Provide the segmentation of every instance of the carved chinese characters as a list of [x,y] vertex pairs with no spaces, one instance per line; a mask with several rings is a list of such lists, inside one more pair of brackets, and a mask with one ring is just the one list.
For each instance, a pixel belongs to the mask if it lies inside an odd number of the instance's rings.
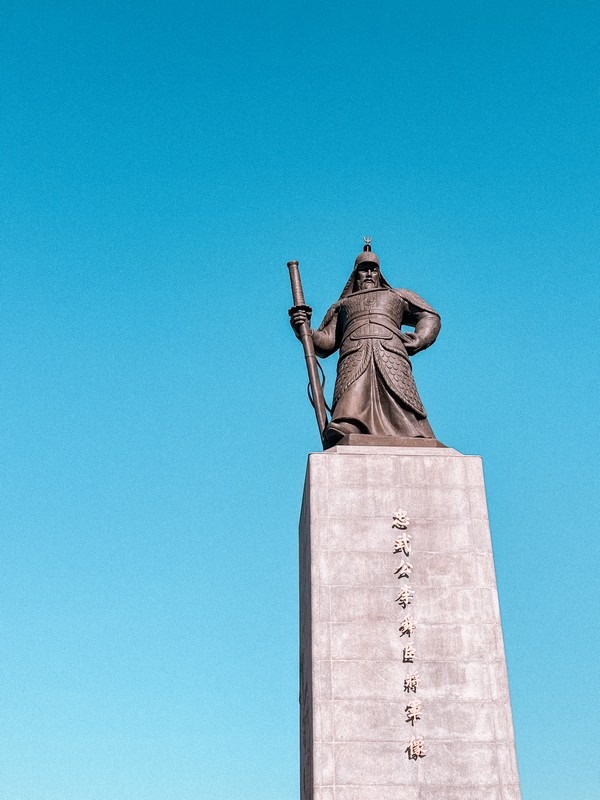
[[409,587],[408,587],[401,590],[396,598],[396,602],[404,609],[411,603],[414,593]]
[[420,681],[419,673],[412,673],[404,679],[404,688],[405,692],[416,692],[418,686]]
[[[406,511],[400,508],[393,517],[392,528],[397,529],[401,532],[394,542],[393,554],[399,554],[403,556],[394,573],[400,581],[409,580],[413,569],[413,564],[406,560],[411,554],[411,537],[407,531],[410,521]],[[416,761],[426,755],[425,743],[423,737],[413,736],[408,743],[406,750],[409,759]],[[417,721],[421,719],[421,703],[415,698],[405,706],[406,721],[412,728]],[[412,614],[407,613],[400,623],[398,630],[401,637],[406,637],[410,640],[416,630],[417,626]],[[395,601],[405,611],[412,603],[415,593],[409,585],[403,585],[400,589]],[[418,671],[413,671],[405,675],[403,686],[404,690],[408,695],[416,694],[421,680]],[[416,651],[413,643],[404,645],[402,661],[406,664],[413,664],[416,656]]]
[[410,577],[410,574],[413,568],[412,564],[402,560],[395,572],[399,579],[406,577]]
[[403,663],[410,663],[414,662],[415,654],[415,649],[413,645],[407,645],[403,651]]
[[411,615],[407,615],[402,621],[399,627],[399,631],[401,636],[407,635],[410,637],[416,629],[416,626],[413,619]]
[[415,721],[421,719],[421,706],[420,702],[412,702],[407,705],[405,710],[406,714],[407,721],[414,725]]
[[409,743],[406,751],[410,759],[416,760],[425,756],[427,752],[425,748],[425,743],[423,737],[413,737]]

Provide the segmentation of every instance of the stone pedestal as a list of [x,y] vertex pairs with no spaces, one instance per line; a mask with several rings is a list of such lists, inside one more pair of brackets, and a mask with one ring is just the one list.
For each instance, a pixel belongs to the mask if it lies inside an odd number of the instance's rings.
[[[520,800],[508,686],[481,460],[449,449],[340,446],[310,456],[300,524],[301,657],[301,800]],[[410,520],[407,528],[395,527],[394,515],[403,508]],[[406,588],[410,601],[404,608],[397,598]],[[403,549],[394,543],[406,533],[410,539]]]

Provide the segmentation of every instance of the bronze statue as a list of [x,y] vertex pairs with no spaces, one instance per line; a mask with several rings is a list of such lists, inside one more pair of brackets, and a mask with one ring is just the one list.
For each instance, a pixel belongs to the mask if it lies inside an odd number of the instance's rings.
[[[291,324],[297,336],[303,343],[311,380],[312,400],[316,412],[324,447],[331,447],[349,434],[436,440],[415,385],[409,357],[433,344],[441,327],[440,315],[415,293],[406,289],[393,289],[381,273],[379,259],[371,249],[371,240],[365,237],[365,247],[356,259],[353,270],[338,301],[331,306],[317,331],[310,328],[311,309],[304,303],[297,262],[289,262],[295,304],[289,311]],[[340,350],[330,421],[327,423],[320,386],[316,386],[316,356],[326,357]],[[401,331],[403,324],[414,328],[414,332]]]

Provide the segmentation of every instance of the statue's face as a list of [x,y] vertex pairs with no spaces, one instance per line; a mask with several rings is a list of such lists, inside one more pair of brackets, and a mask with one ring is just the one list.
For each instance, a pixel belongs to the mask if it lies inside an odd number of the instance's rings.
[[356,274],[356,282],[358,290],[378,288],[380,285],[380,274],[379,267],[374,263],[364,262],[357,267]]

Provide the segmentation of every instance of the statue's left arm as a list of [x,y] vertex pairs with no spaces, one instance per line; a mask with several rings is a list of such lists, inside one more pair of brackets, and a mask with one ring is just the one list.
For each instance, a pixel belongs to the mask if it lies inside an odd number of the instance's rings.
[[426,349],[434,343],[441,328],[441,320],[439,314],[418,295],[408,290],[399,290],[407,304],[407,309],[403,318],[403,323],[415,328],[414,332],[402,332],[402,337],[408,354],[412,355]]

